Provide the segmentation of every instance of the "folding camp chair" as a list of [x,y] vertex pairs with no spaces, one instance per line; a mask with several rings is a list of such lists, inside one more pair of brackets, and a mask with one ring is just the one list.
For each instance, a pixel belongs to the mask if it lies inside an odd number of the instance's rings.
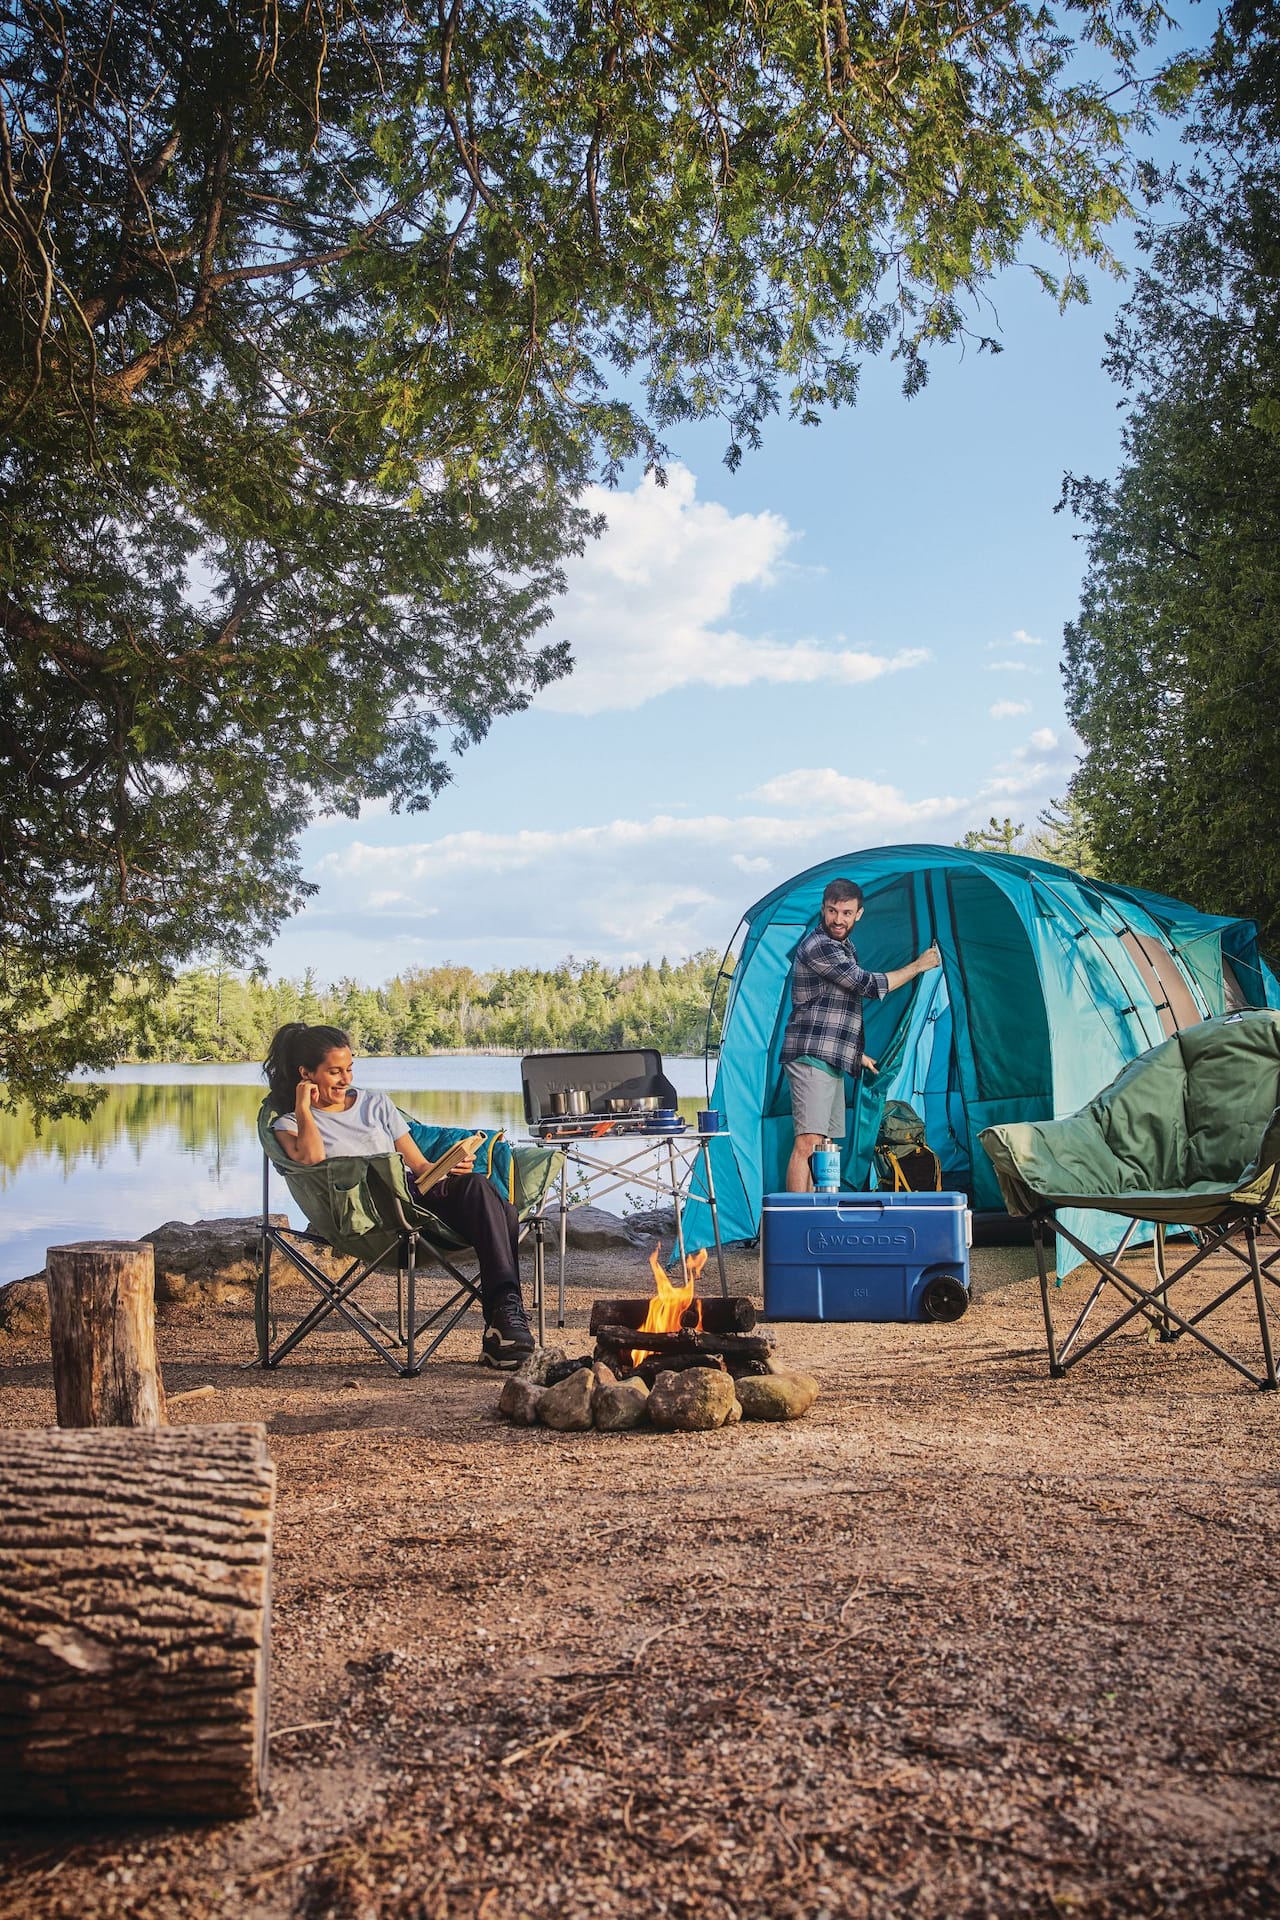
[[[264,1158],[261,1250],[255,1306],[259,1366],[272,1368],[333,1315],[345,1322],[401,1377],[414,1377],[472,1306],[480,1304],[480,1287],[471,1249],[412,1194],[399,1154],[332,1159],[304,1168],[289,1160],[270,1125],[276,1110],[265,1100],[257,1118]],[[534,1249],[534,1290],[539,1344],[545,1344],[543,1202],[559,1170],[560,1153],[539,1146],[512,1149],[513,1200],[521,1223],[520,1240],[532,1233]],[[278,1254],[319,1296],[309,1309],[282,1338],[272,1294],[273,1259]],[[374,1275],[393,1270],[396,1274],[395,1333],[357,1296]],[[270,1208],[270,1175],[276,1169],[308,1223],[305,1229],[273,1224]],[[427,1311],[419,1306],[419,1284],[425,1264],[442,1270],[453,1286],[444,1302]],[[336,1276],[319,1256],[332,1253],[349,1262]]]
[[[1147,1322],[1150,1337],[1171,1341],[1187,1334],[1258,1388],[1276,1390],[1277,1378],[1265,1297],[1265,1284],[1280,1285],[1280,1236],[1275,1217],[1280,1208],[1280,1013],[1251,1011],[1220,1016],[1184,1030],[1133,1060],[1085,1109],[1057,1120],[992,1127],[980,1134],[1011,1214],[1030,1216],[1037,1255],[1050,1375],[1056,1379],[1137,1318]],[[1064,1340],[1058,1341],[1050,1303],[1046,1241],[1054,1231],[1088,1262],[1099,1277]],[[1264,1369],[1260,1373],[1207,1334],[1204,1325],[1244,1288],[1252,1285]],[[1176,1287],[1185,1301],[1185,1280],[1213,1254],[1226,1254],[1245,1269],[1205,1304],[1182,1311],[1170,1298]],[[1117,1247],[1099,1250],[1062,1218],[1061,1209],[1095,1210],[1127,1219]],[[1118,1263],[1143,1223],[1153,1227],[1153,1278],[1148,1286]],[[1108,1288],[1119,1294],[1124,1307],[1109,1323],[1079,1343],[1096,1304]],[[1195,1244],[1188,1258],[1170,1270],[1165,1236],[1172,1229],[1190,1230]]]

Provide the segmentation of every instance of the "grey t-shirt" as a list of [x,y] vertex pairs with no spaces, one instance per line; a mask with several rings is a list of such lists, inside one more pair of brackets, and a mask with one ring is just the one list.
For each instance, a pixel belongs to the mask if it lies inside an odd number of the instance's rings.
[[[408,1130],[407,1124],[386,1092],[357,1090],[354,1103],[343,1112],[326,1112],[313,1108],[312,1115],[324,1145],[327,1157],[369,1156],[393,1151],[395,1140]],[[273,1131],[297,1134],[296,1114],[288,1110],[273,1121]]]

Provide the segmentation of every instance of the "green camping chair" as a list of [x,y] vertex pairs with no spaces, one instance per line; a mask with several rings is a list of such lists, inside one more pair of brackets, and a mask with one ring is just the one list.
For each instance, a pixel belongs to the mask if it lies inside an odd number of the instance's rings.
[[[289,1160],[270,1125],[276,1110],[264,1099],[256,1124],[264,1155],[261,1251],[255,1306],[259,1366],[273,1368],[332,1315],[344,1320],[400,1377],[414,1377],[481,1295],[470,1248],[412,1194],[400,1154],[332,1158],[312,1167],[300,1167]],[[532,1231],[534,1246],[534,1288],[539,1344],[545,1344],[544,1267],[542,1205],[559,1171],[560,1153],[531,1145],[511,1149],[511,1197],[521,1222],[521,1240]],[[319,1298],[282,1339],[272,1298],[273,1255],[280,1255],[315,1291]],[[374,1274],[390,1272],[393,1260],[397,1277],[395,1336],[357,1296]],[[306,1230],[274,1225],[270,1213],[270,1174],[274,1167],[309,1224]],[[440,1268],[453,1284],[447,1300],[429,1311],[420,1312],[418,1286],[423,1264]],[[314,1256],[329,1251],[350,1261],[336,1277]],[[440,1132],[460,1139],[468,1129],[453,1129]]]
[[[1276,1284],[1280,1246],[1261,1256],[1258,1246],[1280,1238],[1275,1219],[1280,1201],[1280,1013],[1253,1010],[1217,1017],[1185,1029],[1132,1061],[1086,1108],[1062,1119],[995,1126],[980,1134],[1011,1215],[1030,1216],[1036,1249],[1051,1376],[1057,1378],[1137,1317],[1147,1321],[1151,1337],[1171,1340],[1188,1334],[1256,1386],[1275,1391],[1277,1381],[1263,1283]],[[1055,1230],[1100,1276],[1064,1341],[1057,1342],[1050,1303],[1045,1241]],[[1204,1332],[1204,1323],[1250,1283],[1253,1287],[1264,1370],[1258,1373]],[[1170,1292],[1211,1255],[1228,1254],[1246,1269],[1208,1303],[1184,1315],[1170,1301]],[[1090,1245],[1060,1217],[1062,1208],[1098,1210],[1128,1219],[1118,1247],[1106,1253]],[[1148,1287],[1117,1264],[1142,1222],[1154,1227],[1154,1279]],[[1122,1295],[1124,1311],[1082,1345],[1077,1344],[1099,1298],[1109,1286]],[[1191,1229],[1196,1245],[1189,1258],[1170,1272],[1164,1238],[1170,1228]]]

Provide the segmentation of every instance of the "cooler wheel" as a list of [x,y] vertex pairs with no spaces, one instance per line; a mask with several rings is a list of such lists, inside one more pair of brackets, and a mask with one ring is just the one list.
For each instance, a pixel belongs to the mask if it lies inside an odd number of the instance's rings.
[[970,1297],[967,1289],[958,1277],[948,1274],[941,1274],[929,1281],[924,1290],[921,1303],[924,1316],[931,1321],[952,1322],[963,1316],[969,1304]]

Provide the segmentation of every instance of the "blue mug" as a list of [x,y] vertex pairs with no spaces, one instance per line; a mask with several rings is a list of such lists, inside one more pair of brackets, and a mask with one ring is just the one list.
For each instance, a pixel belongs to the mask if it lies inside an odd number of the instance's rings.
[[699,1133],[704,1134],[718,1133],[722,1130],[723,1120],[721,1113],[717,1110],[700,1110],[697,1115],[697,1128]]

